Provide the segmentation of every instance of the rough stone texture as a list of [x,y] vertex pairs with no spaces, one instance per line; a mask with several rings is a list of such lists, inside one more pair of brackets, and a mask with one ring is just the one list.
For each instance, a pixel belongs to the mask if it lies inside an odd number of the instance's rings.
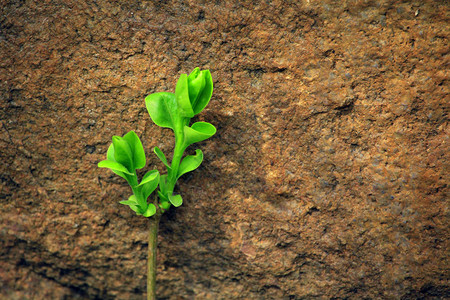
[[172,91],[179,74],[197,66],[211,70],[215,84],[213,99],[197,120],[206,120],[218,126],[218,135],[198,145],[206,155],[202,168],[182,178],[178,188],[186,203],[162,217],[159,240],[158,295],[163,299],[445,299],[449,294],[448,126],[449,94],[449,6],[447,1],[168,1],[2,1],[0,7],[0,152],[1,158],[0,287],[1,299],[142,299],[145,293],[147,222],[117,202],[131,194],[127,184],[113,173],[95,166],[104,156],[112,135],[121,135],[133,129],[140,135],[148,154],[148,169],[162,166],[150,150],[156,145],[168,153],[174,144],[171,133],[152,124],[142,99],[151,92]]

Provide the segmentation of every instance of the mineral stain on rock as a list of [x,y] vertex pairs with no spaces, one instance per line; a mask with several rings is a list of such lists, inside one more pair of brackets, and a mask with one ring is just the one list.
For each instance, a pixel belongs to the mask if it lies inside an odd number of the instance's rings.
[[0,177],[0,299],[143,299],[145,292],[147,223],[118,203],[129,196],[128,187],[118,178],[95,167],[105,155],[110,137],[134,130],[141,136],[148,156],[148,168],[162,167],[151,151],[155,145],[168,153],[174,144],[164,130],[153,125],[145,111],[144,96],[157,91],[172,90],[180,73],[188,73],[196,66],[211,70],[215,87],[214,97],[200,119],[216,125],[217,135],[201,144],[205,157],[200,170],[180,180],[179,188],[186,205],[165,215],[161,223],[158,258],[158,296],[165,299],[449,299],[448,279],[448,152],[449,73],[448,68],[449,4],[442,1],[94,1],[2,1],[0,17]]

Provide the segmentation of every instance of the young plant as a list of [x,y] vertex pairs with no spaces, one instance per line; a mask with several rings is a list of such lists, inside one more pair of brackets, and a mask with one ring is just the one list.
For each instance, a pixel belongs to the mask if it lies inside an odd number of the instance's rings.
[[[107,159],[98,163],[99,167],[109,168],[116,174],[125,179],[131,187],[133,194],[126,200],[119,202],[128,206],[137,214],[149,218],[150,222],[149,233],[147,295],[147,299],[156,299],[156,254],[158,226],[162,214],[172,206],[179,207],[182,203],[182,196],[173,192],[177,181],[183,174],[197,169],[203,160],[203,152],[198,148],[193,155],[188,155],[183,158],[184,152],[189,145],[208,139],[215,134],[216,129],[212,124],[205,122],[197,122],[190,125],[191,118],[200,113],[209,102],[212,95],[213,87],[212,77],[209,71],[196,68],[188,75],[182,74],[176,84],[175,93],[163,92],[151,94],[144,99],[149,114],[154,123],[159,126],[172,129],[175,136],[175,147],[170,165],[163,152],[156,146],[153,151],[166,167],[166,174],[162,175],[156,170],[148,171],[139,183],[136,170],[144,167],[146,163],[145,153],[141,141],[134,131],[130,131],[122,137],[114,136],[107,152]],[[149,201],[149,196],[156,190],[153,199]]]

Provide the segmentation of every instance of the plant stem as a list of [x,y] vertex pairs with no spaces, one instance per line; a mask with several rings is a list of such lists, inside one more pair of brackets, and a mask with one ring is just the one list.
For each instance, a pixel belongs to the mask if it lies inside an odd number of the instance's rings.
[[173,156],[171,163],[171,167],[172,171],[171,175],[168,179],[168,190],[172,195],[177,179],[177,177],[178,171],[183,154],[184,150],[182,147],[183,147],[183,136],[180,132],[179,134],[175,133],[175,146]]
[[149,218],[150,225],[149,226],[149,233],[148,256],[148,261],[147,284],[147,300],[156,300],[156,264],[157,242],[157,237],[160,219],[161,217],[159,210],[153,217]]

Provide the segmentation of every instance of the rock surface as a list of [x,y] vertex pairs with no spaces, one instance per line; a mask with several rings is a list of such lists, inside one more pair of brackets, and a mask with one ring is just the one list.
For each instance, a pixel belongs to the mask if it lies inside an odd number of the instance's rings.
[[143,98],[152,92],[173,91],[179,74],[189,72],[195,67],[210,68],[216,86],[211,103],[196,120],[205,120],[217,126],[218,134],[197,146],[206,154],[201,168],[180,179],[178,188],[186,203],[180,208],[171,210],[162,219],[159,235],[158,292],[160,299],[440,299],[450,297],[448,256],[449,106],[449,7],[447,1],[260,1],[130,1],[4,1],[0,9],[0,180],[0,299],[142,299],[145,293],[147,221],[118,203],[131,193],[125,181],[95,164],[104,158],[112,136],[135,130],[140,136],[148,155],[148,168],[163,168],[151,151],[154,145],[169,153],[174,145],[171,132],[153,125],[147,114]]

